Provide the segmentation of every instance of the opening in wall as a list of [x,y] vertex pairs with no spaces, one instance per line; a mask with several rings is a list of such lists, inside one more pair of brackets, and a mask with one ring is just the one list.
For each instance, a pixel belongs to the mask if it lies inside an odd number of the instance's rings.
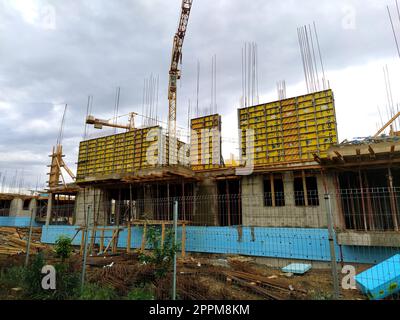
[[306,177],[303,173],[302,177],[294,177],[294,184],[295,206],[319,206],[319,197],[318,192],[317,177],[313,176],[308,176]]
[[284,187],[282,175],[271,174],[270,177],[264,179],[264,206],[270,207],[281,206],[285,206]]
[[23,202],[23,210],[29,210],[29,207],[31,199],[25,199]]
[[240,180],[233,179],[235,180],[222,180],[217,182],[218,194],[218,222],[219,226],[224,226],[241,225],[242,223],[241,191]]
[[10,209],[11,205],[11,200],[0,200],[0,216],[9,216]]

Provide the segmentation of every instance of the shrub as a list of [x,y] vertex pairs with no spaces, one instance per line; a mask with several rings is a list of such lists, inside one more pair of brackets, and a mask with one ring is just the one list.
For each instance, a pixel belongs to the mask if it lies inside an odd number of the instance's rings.
[[146,238],[152,249],[150,253],[146,254],[141,254],[139,257],[140,261],[147,263],[153,264],[155,267],[155,274],[156,278],[161,278],[165,276],[170,270],[172,266],[173,260],[174,255],[179,248],[179,246],[174,244],[174,233],[172,228],[166,229],[165,234],[164,244],[165,245],[161,246],[161,231],[154,227],[150,227],[147,232]]
[[57,257],[61,258],[61,259],[63,262],[71,256],[72,252],[72,239],[68,237],[64,236],[61,236],[56,240],[55,245],[55,250]]
[[24,283],[25,290],[24,294],[33,299],[43,299],[46,295],[46,291],[42,289],[41,282],[43,276],[41,272],[42,269],[45,264],[42,253],[37,254],[33,260],[28,266],[25,270]]

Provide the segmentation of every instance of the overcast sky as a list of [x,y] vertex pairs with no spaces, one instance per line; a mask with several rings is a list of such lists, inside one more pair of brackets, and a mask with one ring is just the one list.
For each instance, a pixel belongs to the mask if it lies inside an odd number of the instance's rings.
[[[64,104],[69,104],[63,142],[66,162],[75,172],[78,147],[83,135],[88,94],[94,96],[93,114],[106,119],[113,117],[115,89],[121,87],[120,114],[142,110],[143,81],[152,74],[160,77],[159,101],[160,117],[166,122],[168,108],[167,85],[172,42],[179,18],[181,0],[46,0],[0,0],[0,172],[12,180],[17,169],[25,177],[23,184],[30,188],[39,180],[42,185],[46,181],[49,161],[48,155],[57,138]],[[247,40],[258,43],[260,103],[277,100],[276,85],[277,80],[287,80],[287,97],[307,93],[297,37],[297,27],[316,21],[327,76],[334,91],[340,140],[375,134],[379,120],[377,108],[386,109],[386,100],[383,67],[387,64],[390,72],[394,99],[397,104],[400,65],[386,9],[387,3],[391,6],[396,28],[400,32],[400,26],[392,0],[255,0],[251,1],[229,0],[194,0],[183,52],[182,80],[178,91],[178,125],[186,127],[188,100],[196,100],[197,60],[201,63],[200,107],[204,109],[211,104],[211,58],[217,54],[217,98],[218,110],[223,116],[223,137],[237,137],[236,109],[240,106],[241,90],[241,49]],[[225,156],[231,152],[225,147]]]

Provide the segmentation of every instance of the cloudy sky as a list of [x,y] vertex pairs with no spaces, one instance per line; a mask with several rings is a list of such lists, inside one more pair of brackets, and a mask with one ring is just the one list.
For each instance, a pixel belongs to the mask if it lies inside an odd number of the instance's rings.
[[[143,80],[152,74],[159,77],[159,115],[165,122],[167,118],[167,83],[172,41],[178,22],[181,0],[63,0],[0,0],[0,172],[7,175],[6,183],[11,184],[17,180],[26,187],[33,187],[38,180],[41,186],[45,183],[49,153],[57,138],[64,104],[68,104],[63,143],[68,165],[75,171],[79,143],[82,139],[88,94],[93,96],[93,112],[96,116],[107,119],[113,116],[115,89],[121,87],[120,115],[131,111],[142,112]],[[182,78],[178,95],[178,125],[186,127],[188,102],[196,100],[197,60],[201,64],[200,95],[200,107],[205,110],[211,103],[211,60],[213,55],[217,55],[217,109],[223,116],[223,136],[236,138],[236,110],[240,105],[241,91],[241,50],[245,42],[254,41],[258,46],[260,103],[277,100],[276,85],[277,80],[286,80],[288,97],[306,93],[303,70],[297,37],[297,27],[316,21],[327,76],[335,95],[340,140],[372,135],[380,122],[378,106],[384,111],[387,105],[383,67],[388,64],[395,103],[399,97],[397,88],[400,84],[400,65],[385,5],[390,4],[400,36],[400,25],[392,0],[255,0],[251,1],[229,0],[194,0],[183,55]],[[229,155],[230,149],[224,147],[224,153]]]

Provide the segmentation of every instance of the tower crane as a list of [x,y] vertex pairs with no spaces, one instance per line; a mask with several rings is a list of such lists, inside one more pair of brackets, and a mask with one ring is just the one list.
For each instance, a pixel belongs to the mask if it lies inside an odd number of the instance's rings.
[[182,51],[183,43],[187,28],[188,23],[193,0],[182,0],[181,12],[178,29],[174,37],[171,62],[169,74],[169,81],[168,94],[169,106],[168,125],[169,147],[169,155],[168,164],[177,164],[177,153],[176,130],[177,93],[177,80],[179,80],[181,76],[179,68],[179,64],[182,63]]
[[127,115],[129,115],[129,121],[128,125],[125,125],[111,122],[112,119],[110,120],[97,119],[92,115],[88,115],[86,119],[86,124],[91,124],[93,125],[95,129],[101,129],[104,127],[102,126],[117,128],[122,129],[131,130],[135,129],[134,117],[139,114],[133,112],[131,112]]

